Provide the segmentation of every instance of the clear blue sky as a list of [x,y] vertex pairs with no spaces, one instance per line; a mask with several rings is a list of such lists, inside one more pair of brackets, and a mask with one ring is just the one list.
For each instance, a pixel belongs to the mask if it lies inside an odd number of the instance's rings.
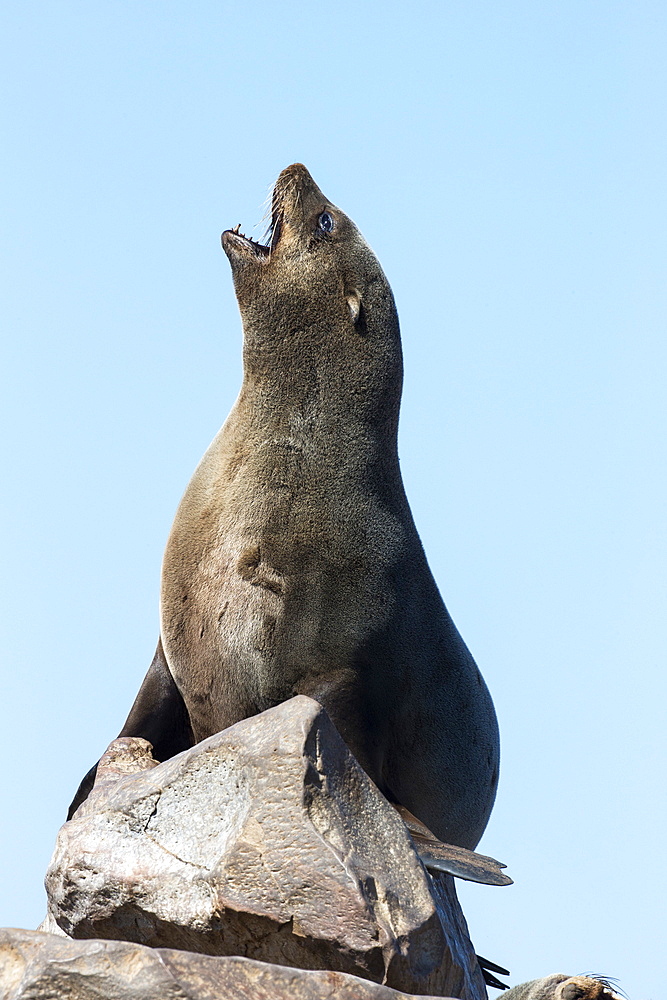
[[408,495],[442,594],[490,685],[502,725],[503,771],[496,808],[480,849],[505,861],[516,884],[506,890],[458,883],[473,940],[479,952],[512,969],[512,983],[554,972],[598,971],[618,978],[633,1000],[664,997],[665,873],[666,448],[665,443],[667,9],[664,2],[504,2],[328,3],[5,0],[0,25],[3,140],[2,471],[2,660],[0,924],[34,927],[44,914],[42,878],[67,805],[80,778],[120,728],[152,655],[157,633],[159,563],[173,513],[197,461],[229,410],[240,384],[240,324],[219,232],[239,222],[248,233],[280,168],[304,161],[328,196],[354,218],[376,251],[394,288],[402,324],[406,369],[400,451]]

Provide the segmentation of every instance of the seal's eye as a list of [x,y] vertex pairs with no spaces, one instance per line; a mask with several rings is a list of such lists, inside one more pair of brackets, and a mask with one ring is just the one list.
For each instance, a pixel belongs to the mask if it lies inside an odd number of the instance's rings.
[[325,211],[318,217],[318,226],[323,232],[330,233],[334,228],[335,223],[331,214]]

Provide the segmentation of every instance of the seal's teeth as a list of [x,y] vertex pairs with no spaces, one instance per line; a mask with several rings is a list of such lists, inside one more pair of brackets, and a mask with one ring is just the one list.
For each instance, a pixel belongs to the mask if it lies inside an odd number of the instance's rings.
[[233,233],[238,234],[239,234],[240,228],[240,224],[239,222],[232,230]]

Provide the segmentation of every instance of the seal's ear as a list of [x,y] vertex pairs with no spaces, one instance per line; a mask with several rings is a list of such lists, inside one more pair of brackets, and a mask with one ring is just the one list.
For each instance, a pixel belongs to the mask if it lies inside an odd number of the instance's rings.
[[351,318],[357,332],[364,334],[366,330],[365,318],[363,306],[360,294],[357,290],[351,290],[346,293],[346,300]]

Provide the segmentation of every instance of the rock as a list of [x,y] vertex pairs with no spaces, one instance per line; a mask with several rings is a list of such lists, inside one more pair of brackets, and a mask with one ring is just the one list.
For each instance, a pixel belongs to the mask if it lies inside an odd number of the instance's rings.
[[103,788],[125,775],[152,769],[160,764],[152,757],[152,746],[147,740],[136,737],[120,737],[111,743],[97,765],[96,776],[93,789],[99,793]]
[[410,993],[445,995],[477,1000],[487,995],[450,874],[438,873],[432,880],[420,862],[404,823],[353,758],[320,705],[302,695],[246,720],[155,767],[145,747],[111,745],[112,767],[103,766],[93,793],[59,834],[46,882],[50,916],[69,937],[122,940],[213,955],[236,955],[303,969],[326,969],[358,976]]
[[502,995],[503,1000],[609,1000],[616,996],[610,983],[603,979],[599,979],[586,976],[577,976],[571,977],[564,974],[553,974],[549,976],[524,983],[514,987]]
[[[429,870],[444,871],[463,879],[494,885],[511,885],[513,880],[502,872],[506,866],[494,859],[457,846],[440,842],[426,826],[404,807],[396,803],[392,803],[409,831],[413,843],[422,862]],[[146,739],[135,737],[119,737],[111,743],[96,766],[96,775],[91,793],[95,798],[114,781],[124,775],[150,769],[159,765],[152,755],[152,746]],[[50,931],[50,926],[39,929]]]
[[282,1000],[361,1000],[408,1000],[410,995],[339,972],[301,970],[235,957],[213,957],[167,949],[153,949],[133,943],[98,940],[75,941],[35,931],[0,929],[0,996],[5,1000],[127,1000]]

